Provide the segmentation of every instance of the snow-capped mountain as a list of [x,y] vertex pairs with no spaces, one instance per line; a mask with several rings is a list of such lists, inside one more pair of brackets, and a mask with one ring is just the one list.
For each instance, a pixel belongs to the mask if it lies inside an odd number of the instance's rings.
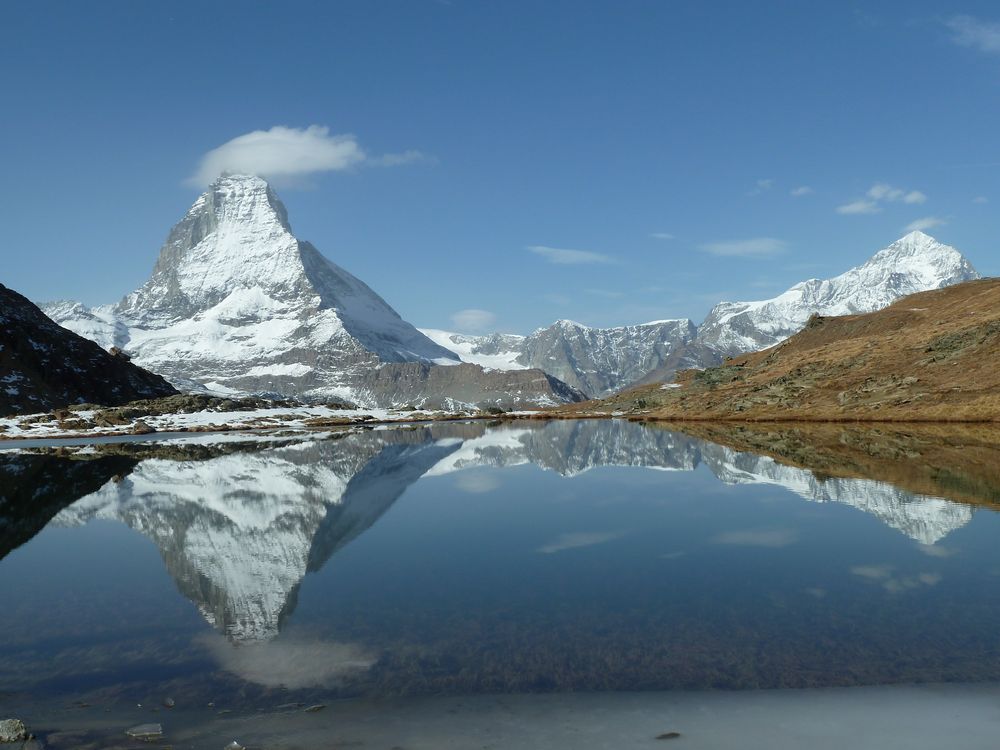
[[687,319],[657,321],[636,325],[611,328],[592,328],[570,320],[560,320],[527,336],[496,334],[485,336],[472,336],[427,329],[421,330],[437,343],[451,350],[464,361],[502,369],[538,368],[593,397],[603,396],[627,386],[668,360],[671,354],[692,341],[696,332],[694,324]]
[[611,328],[592,328],[564,319],[524,337],[510,334],[472,336],[425,329],[429,337],[464,360],[498,368],[537,367],[593,397],[604,396],[634,384],[668,380],[677,370],[718,365],[725,357],[772,346],[799,331],[813,314],[831,316],[876,311],[904,296],[979,278],[977,270],[956,250],[921,232],[911,232],[882,250],[866,262],[832,279],[803,281],[773,299],[750,302],[722,302],[715,306],[699,327],[686,319],[658,321],[640,325]]
[[724,355],[732,355],[771,347],[802,329],[811,315],[834,316],[877,311],[908,294],[940,288],[981,277],[972,265],[954,248],[943,244],[923,232],[913,231],[877,253],[865,263],[831,279],[803,281],[773,299],[750,302],[723,302],[715,306],[698,329],[697,342]]
[[177,393],[164,379],[133,364],[126,357],[110,353],[74,332],[58,325],[25,297],[0,284],[0,415],[37,412],[84,402],[117,405],[133,400],[171,395]]
[[[433,342],[408,323],[363,282],[324,257],[314,246],[293,236],[285,208],[263,178],[244,175],[226,175],[217,179],[170,232],[148,281],[117,304],[89,309],[77,303],[61,302],[46,305],[47,312],[65,326],[108,347],[113,345],[128,351],[137,362],[179,384],[196,383],[215,391],[270,392],[313,400],[345,399],[365,406],[398,405],[378,391],[380,380],[371,376],[385,366],[415,363],[423,367],[459,364],[457,355]],[[511,392],[526,395],[519,403],[556,403],[565,399],[547,386],[544,393],[529,393],[532,376],[505,376]],[[477,402],[476,379],[484,373],[477,367],[461,369],[467,399]],[[408,395],[407,402],[426,406],[451,394],[421,393]],[[423,387],[432,385],[424,368]],[[485,400],[496,404],[495,393]]]

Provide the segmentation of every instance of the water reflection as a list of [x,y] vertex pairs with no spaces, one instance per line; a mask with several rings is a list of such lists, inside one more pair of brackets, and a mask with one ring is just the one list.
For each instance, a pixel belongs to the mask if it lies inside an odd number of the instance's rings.
[[[973,519],[973,506],[911,492],[884,480],[827,476],[751,452],[675,432],[616,421],[565,421],[507,425],[451,424],[354,432],[275,444],[251,442],[187,445],[182,443],[110,445],[55,452],[0,453],[0,486],[3,495],[0,553],[4,554],[30,538],[49,522],[61,527],[78,527],[97,519],[120,521],[154,541],[177,588],[196,605],[204,619],[233,642],[247,643],[274,640],[295,608],[300,585],[308,572],[320,570],[338,550],[374,524],[411,484],[421,478],[456,474],[458,488],[472,494],[494,491],[499,485],[498,475],[474,470],[531,464],[571,478],[596,467],[615,466],[690,472],[703,465],[727,485],[777,485],[811,502],[837,502],[862,510],[921,544],[932,546]],[[778,548],[797,541],[794,528],[728,530],[711,539],[714,544]],[[559,534],[536,548],[549,555],[619,539],[623,532],[606,529]],[[872,570],[856,573],[889,589],[937,582]],[[366,655],[338,650],[334,661],[365,662]],[[746,448],[749,438],[741,431],[741,445],[732,434],[711,436]],[[245,654],[246,670],[267,672],[267,660],[258,664]],[[882,459],[891,475],[895,459]],[[308,648],[293,658],[308,658]]]

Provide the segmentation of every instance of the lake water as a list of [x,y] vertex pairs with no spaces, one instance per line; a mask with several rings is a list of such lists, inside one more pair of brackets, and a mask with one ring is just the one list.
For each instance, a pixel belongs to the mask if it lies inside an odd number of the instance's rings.
[[[654,727],[680,731],[687,747],[712,747],[703,702],[774,695],[762,689],[812,689],[787,695],[830,695],[828,688],[953,683],[995,691],[1000,679],[1000,518],[994,511],[996,468],[935,470],[937,495],[898,479],[929,466],[912,444],[943,439],[905,435],[893,444],[911,446],[873,469],[858,458],[841,477],[664,429],[617,421],[450,423],[276,438],[231,435],[0,451],[0,714],[18,715],[45,736],[50,748],[128,746],[122,730],[131,723],[162,722],[165,746],[222,748],[238,729],[248,747],[315,747],[324,740],[382,747],[449,747],[446,727],[465,727],[453,746],[531,746],[521,733],[547,704],[574,747],[633,746],[579,731],[605,706],[622,706],[615,721],[654,717],[634,746],[656,745]],[[929,741],[921,710],[882,737],[907,737],[909,749]],[[994,696],[960,727],[999,728]],[[843,743],[846,726],[835,722],[813,734]],[[507,721],[506,742],[475,734]],[[538,747],[556,747],[556,740],[541,741],[551,727],[530,732]],[[933,746],[978,746],[955,744],[959,728]],[[976,706],[968,691],[953,699],[956,706]],[[674,707],[657,715],[649,695]],[[840,698],[862,712],[871,701]],[[762,746],[779,746],[758,726]],[[830,445],[851,446],[844,432]]]

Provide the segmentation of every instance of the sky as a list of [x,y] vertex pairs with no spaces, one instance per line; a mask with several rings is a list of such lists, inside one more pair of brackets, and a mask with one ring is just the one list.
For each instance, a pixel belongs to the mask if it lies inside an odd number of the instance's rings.
[[147,279],[167,233],[217,171],[231,166],[266,173],[286,205],[295,234],[368,283],[414,325],[470,332],[527,332],[563,317],[599,327],[681,317],[700,321],[716,301],[767,298],[806,278],[835,276],[916,227],[961,250],[984,275],[1000,275],[1000,7],[991,2],[920,2],[643,0],[563,1],[418,0],[337,2],[12,2],[0,5],[0,202],[5,229],[0,245],[0,282],[39,302],[70,298],[90,304],[114,302]]

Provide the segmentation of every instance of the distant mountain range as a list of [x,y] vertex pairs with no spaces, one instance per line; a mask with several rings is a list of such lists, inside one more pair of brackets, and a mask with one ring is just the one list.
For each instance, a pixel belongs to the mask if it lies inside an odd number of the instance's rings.
[[904,295],[978,278],[978,273],[959,252],[918,231],[906,235],[858,267],[832,279],[803,281],[772,300],[718,304],[699,327],[686,318],[604,329],[563,320],[524,336],[509,334],[474,336],[411,326],[366,284],[293,235],[285,208],[264,179],[245,175],[225,175],[210,186],[169,234],[148,281],[118,303],[91,308],[67,301],[46,304],[43,309],[54,321],[107,349],[115,347],[182,390],[231,395],[252,393],[295,397],[308,401],[347,401],[363,407],[390,406],[450,409],[549,407],[613,393],[637,384],[669,380],[677,370],[713,366],[734,355],[770,346],[801,329],[812,314],[835,315],[880,309]]
[[770,347],[800,330],[812,315],[843,315],[878,310],[907,295],[979,278],[977,270],[956,250],[921,232],[911,232],[877,253],[865,263],[832,279],[803,281],[773,299],[750,302],[721,302],[713,308],[699,327],[688,319],[656,321],[639,325],[611,328],[591,328],[565,319],[524,337],[506,334],[474,336],[424,329],[424,333],[465,361],[501,368],[538,367],[593,397],[604,396],[631,385],[668,380],[677,370],[717,365],[727,357]]
[[873,312],[828,317],[815,314],[800,331],[767,350],[737,356],[716,367],[685,373],[669,385],[651,384],[573,409],[585,414],[622,412],[638,418],[761,421],[789,419],[816,421],[996,421],[1000,410],[1000,279],[989,278],[913,294]]

